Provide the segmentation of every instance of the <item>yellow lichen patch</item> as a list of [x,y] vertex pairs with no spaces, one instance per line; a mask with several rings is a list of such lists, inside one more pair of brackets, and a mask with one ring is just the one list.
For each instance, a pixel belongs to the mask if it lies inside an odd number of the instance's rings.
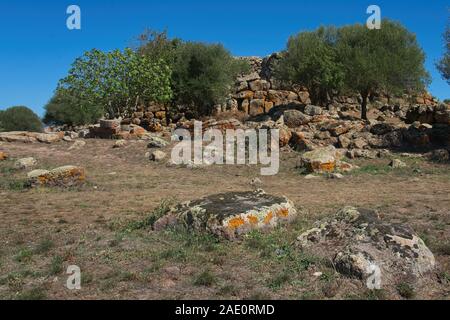
[[264,220],[265,225],[266,224],[269,224],[271,220],[272,220],[274,216],[272,212],[269,212],[266,216]]
[[245,224],[245,220],[240,217],[238,217],[231,219],[228,223],[228,227],[230,228],[235,229]]
[[0,161],[8,159],[8,157],[9,157],[7,153],[3,152],[0,152]]
[[281,208],[281,209],[277,211],[277,215],[278,217],[282,217],[285,218],[289,216],[289,210],[286,208]]
[[250,223],[250,224],[254,225],[258,224],[258,219],[257,217],[253,215],[249,215],[248,217],[247,215],[247,218]]

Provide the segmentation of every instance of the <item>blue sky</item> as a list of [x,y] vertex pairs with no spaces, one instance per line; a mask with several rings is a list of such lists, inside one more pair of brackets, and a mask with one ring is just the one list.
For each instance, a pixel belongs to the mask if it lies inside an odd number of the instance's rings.
[[[87,50],[94,48],[109,50],[134,45],[136,36],[146,28],[161,29],[167,28],[171,36],[191,40],[209,42],[222,42],[234,55],[256,55],[263,56],[283,49],[289,36],[302,30],[314,29],[320,25],[341,25],[366,22],[366,8],[373,3],[381,7],[382,15],[402,22],[408,29],[417,34],[419,42],[427,54],[426,66],[434,79],[430,87],[431,93],[441,99],[450,98],[449,86],[441,78],[433,64],[441,57],[443,50],[442,34],[449,18],[450,3],[446,0],[398,0],[394,1],[376,0],[303,0],[243,1],[183,0],[148,1],[138,0],[118,1],[110,0],[34,1],[28,0],[0,1],[0,110],[15,105],[27,105],[40,115],[44,113],[43,107],[52,95],[58,80],[65,76],[73,60]],[[80,5],[82,13],[82,30],[69,31],[66,27],[66,8],[72,4]]]

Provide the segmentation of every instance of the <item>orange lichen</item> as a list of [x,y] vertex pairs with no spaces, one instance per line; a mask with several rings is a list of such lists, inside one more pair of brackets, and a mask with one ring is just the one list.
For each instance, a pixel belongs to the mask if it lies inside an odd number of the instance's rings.
[[278,217],[282,217],[284,218],[288,217],[289,213],[289,210],[286,208],[280,208],[282,209],[278,210],[277,215]]
[[256,225],[258,222],[258,218],[256,216],[250,215],[248,216],[247,217],[247,218],[251,224]]
[[272,212],[269,212],[266,216],[264,220],[265,225],[266,224],[269,224],[271,220],[272,220],[274,216]]
[[231,219],[228,223],[228,227],[230,228],[235,229],[245,224],[245,220],[240,217],[238,217]]

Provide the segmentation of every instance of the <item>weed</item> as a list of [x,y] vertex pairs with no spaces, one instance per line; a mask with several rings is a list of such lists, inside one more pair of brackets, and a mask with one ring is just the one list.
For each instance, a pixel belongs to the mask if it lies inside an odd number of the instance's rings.
[[209,287],[216,283],[216,279],[215,275],[208,270],[206,270],[195,276],[193,281],[193,285],[198,286],[202,286]]

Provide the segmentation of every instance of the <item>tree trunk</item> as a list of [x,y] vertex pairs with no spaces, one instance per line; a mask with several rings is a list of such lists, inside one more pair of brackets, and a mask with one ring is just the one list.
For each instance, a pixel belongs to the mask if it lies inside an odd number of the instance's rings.
[[361,119],[364,120],[368,120],[367,115],[367,111],[368,93],[366,92],[364,93],[362,93],[362,97],[361,114]]

